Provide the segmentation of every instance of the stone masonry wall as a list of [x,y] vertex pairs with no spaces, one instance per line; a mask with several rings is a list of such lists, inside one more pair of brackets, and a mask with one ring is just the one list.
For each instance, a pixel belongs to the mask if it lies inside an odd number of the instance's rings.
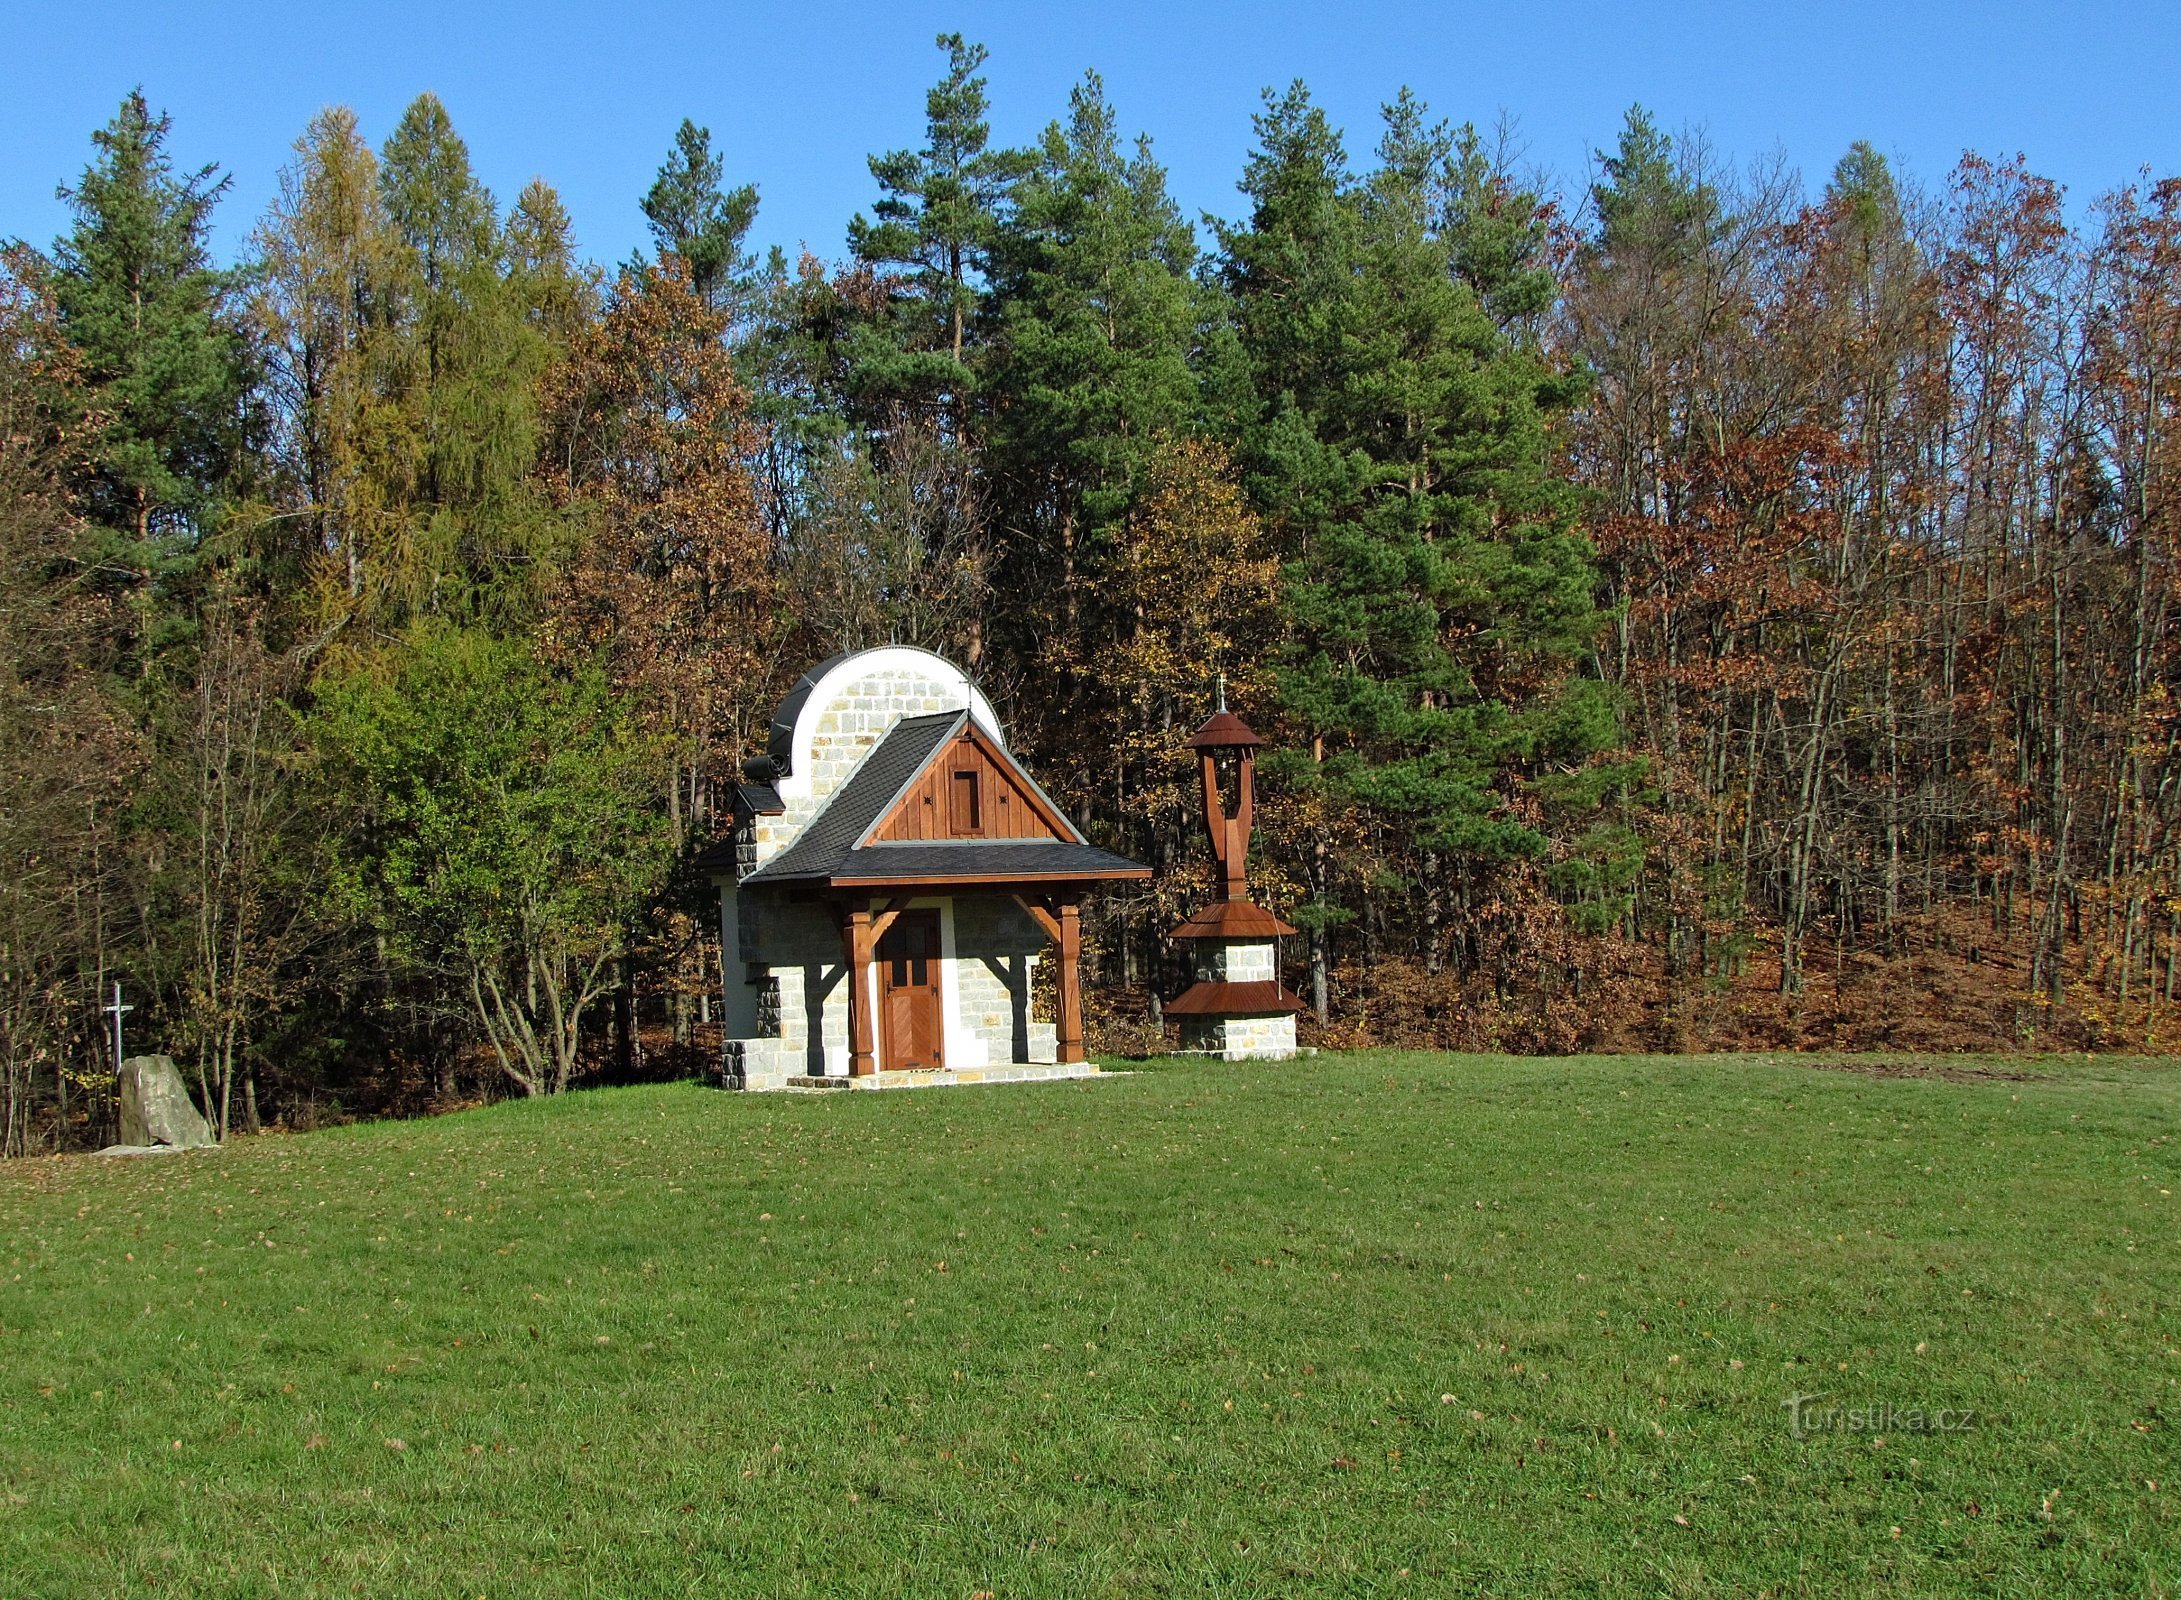
[[1219,1019],[1186,1016],[1182,1020],[1181,1041],[1184,1051],[1201,1052],[1232,1060],[1293,1058],[1297,1053],[1296,1021],[1291,1013],[1277,1016]]
[[[757,923],[767,955],[758,1001],[759,1037],[729,1042],[725,1072],[731,1087],[782,1087],[788,1077],[840,1076],[847,1072],[848,1005],[838,932],[824,906],[753,893],[742,900],[743,924]],[[1052,1023],[1031,1020],[1029,999],[1035,966],[1047,946],[1042,932],[1013,901],[991,896],[965,896],[954,901],[952,970],[962,1036],[949,1041],[950,1065],[967,1069],[1055,1061],[1058,1032]]]
[[1190,939],[1196,982],[1239,982],[1274,981],[1277,977],[1276,943],[1271,940],[1240,940]]
[[983,1042],[989,1063],[1050,1062],[1056,1057],[1056,1028],[1030,1020],[1030,998],[1035,966],[1048,945],[1042,931],[1014,901],[994,896],[962,896],[954,904],[955,972],[962,1028],[972,1039]]

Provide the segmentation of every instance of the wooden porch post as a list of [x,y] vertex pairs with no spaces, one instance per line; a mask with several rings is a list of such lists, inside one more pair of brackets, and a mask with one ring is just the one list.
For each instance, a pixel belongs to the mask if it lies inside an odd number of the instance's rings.
[[1079,903],[1071,898],[1058,905],[1059,940],[1057,1059],[1061,1063],[1079,1063],[1085,1060],[1079,966],[1080,944]]
[[1085,1060],[1079,967],[1080,947],[1079,895],[1039,901],[1019,892],[1012,897],[1054,943],[1059,960],[1057,979],[1056,1060],[1061,1063],[1079,1063]]
[[847,958],[848,1005],[850,1044],[850,1076],[857,1077],[874,1075],[877,1070],[874,1043],[875,1028],[869,987],[875,941],[874,915],[868,903],[852,903],[846,910],[843,925],[844,950]]

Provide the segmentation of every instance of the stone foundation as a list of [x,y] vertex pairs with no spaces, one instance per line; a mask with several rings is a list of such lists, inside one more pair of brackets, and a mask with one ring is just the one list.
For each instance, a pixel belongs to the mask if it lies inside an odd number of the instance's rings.
[[1229,1060],[1281,1060],[1294,1058],[1298,1052],[1295,1016],[1283,1013],[1271,1016],[1251,1017],[1184,1017],[1180,1019],[1182,1051],[1216,1056]]
[[802,1074],[805,1066],[778,1039],[730,1039],[724,1042],[720,1083],[728,1089],[754,1091],[782,1090],[788,1087],[790,1078]]
[[1089,1062],[1064,1064],[1046,1062],[979,1068],[883,1071],[864,1077],[790,1077],[780,1087],[792,1090],[833,1091],[902,1090],[911,1088],[1004,1083],[1077,1080],[1101,1076],[1099,1069]]
[[[1298,1053],[1295,1017],[1288,1012],[1261,1016],[1180,1016],[1182,1051],[1208,1054],[1230,1060],[1289,1059]],[[1273,939],[1235,940],[1199,938],[1188,941],[1195,981],[1206,983],[1266,983],[1278,981],[1277,945]]]

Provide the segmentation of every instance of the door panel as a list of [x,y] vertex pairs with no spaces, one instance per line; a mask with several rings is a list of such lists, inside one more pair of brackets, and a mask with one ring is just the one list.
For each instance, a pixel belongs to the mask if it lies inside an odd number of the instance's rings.
[[900,914],[878,942],[883,1033],[881,1044],[882,1068],[889,1070],[943,1067],[943,1014],[940,986],[942,976],[938,913],[927,910]]

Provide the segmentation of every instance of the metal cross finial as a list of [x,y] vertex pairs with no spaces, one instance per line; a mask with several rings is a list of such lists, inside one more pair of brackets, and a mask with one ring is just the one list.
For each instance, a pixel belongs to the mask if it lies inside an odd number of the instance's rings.
[[135,1006],[123,1004],[121,986],[117,979],[113,985],[113,1001],[100,1009],[113,1016],[113,1045],[116,1073],[120,1072],[123,1060],[123,1015],[134,1010]]

